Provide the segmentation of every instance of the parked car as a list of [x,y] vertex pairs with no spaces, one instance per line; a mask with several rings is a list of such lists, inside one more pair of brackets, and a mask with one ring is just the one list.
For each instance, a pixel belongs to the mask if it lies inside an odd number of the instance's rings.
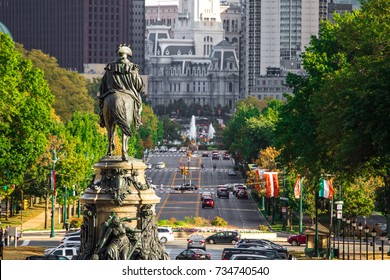
[[217,191],[217,196],[218,198],[225,197],[229,199],[229,192],[227,188],[218,188]]
[[237,199],[248,199],[249,197],[247,190],[243,189],[241,191],[240,189],[237,193],[236,191],[236,195]]
[[203,152],[202,155],[202,157],[209,157],[209,153],[207,152]]
[[289,258],[289,254],[287,249],[282,247],[275,248],[275,247],[268,243],[264,242],[262,243],[241,243],[235,248],[239,248],[258,249],[263,249],[261,248],[272,249],[276,251],[276,252],[284,258],[288,259]]
[[271,260],[270,258],[265,255],[247,254],[233,254],[230,258],[230,260]]
[[232,169],[228,171],[228,175],[231,176],[237,176],[236,171]]
[[159,152],[168,152],[168,150],[167,146],[162,146],[159,148]]
[[168,151],[171,152],[177,152],[177,148],[175,147],[171,147],[171,149],[170,147]]
[[69,260],[69,258],[65,257],[66,256],[50,255],[46,255],[48,256],[42,255],[44,256],[38,255],[34,255],[26,257],[26,260]]
[[296,234],[294,235],[290,235],[287,240],[287,242],[294,246],[299,246],[301,244],[306,244],[307,239],[306,235],[302,234]]
[[157,169],[165,169],[166,168],[166,164],[163,162],[158,162],[155,167]]
[[210,192],[203,192],[201,195],[201,200],[203,201],[204,198],[213,198],[212,193]]
[[179,152],[187,152],[187,148],[185,147],[181,147],[179,150]]
[[210,254],[201,249],[187,249],[183,251],[178,255],[176,256],[176,260],[210,260],[211,258]]
[[206,250],[206,240],[204,236],[199,234],[192,234],[188,240],[187,238],[187,249],[193,248],[197,248],[201,249]]
[[157,229],[158,233],[158,237],[161,242],[164,243],[168,242],[169,241],[173,241],[174,239],[174,234],[171,227],[158,227]]
[[44,254],[45,256],[49,255],[54,251],[57,249],[66,248],[70,248],[74,247],[78,248],[80,247],[80,243],[64,243],[62,244],[61,244],[56,247],[54,247],[48,248],[44,250]]
[[260,255],[264,256],[270,260],[285,260],[287,259],[277,253],[276,250],[268,248],[258,248],[254,249],[248,248],[224,248],[221,256],[221,260],[229,260],[231,259],[233,255],[242,254],[256,255]]
[[215,203],[213,199],[211,198],[204,198],[202,202],[202,208],[204,208],[209,207],[214,208]]
[[229,154],[225,152],[223,156],[223,159],[226,160],[230,160],[230,155]]
[[222,243],[229,244],[236,244],[240,239],[240,235],[238,231],[222,231],[209,236],[209,237],[206,238],[206,242],[210,244],[218,244]]
[[81,243],[81,236],[79,235],[70,235],[68,236],[64,236],[64,237],[60,242],[60,244],[70,243],[74,243],[79,244]]
[[146,169],[152,169],[152,164],[151,163],[147,163],[146,165]]
[[62,256],[67,258],[70,260],[75,256],[77,256],[79,252],[79,247],[65,247],[67,248],[62,248],[56,249],[49,254],[50,257],[50,255],[57,256]]

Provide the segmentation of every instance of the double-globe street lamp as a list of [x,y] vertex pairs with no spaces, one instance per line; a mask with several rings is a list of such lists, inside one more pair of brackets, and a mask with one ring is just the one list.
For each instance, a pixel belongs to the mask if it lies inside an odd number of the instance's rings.
[[351,226],[352,224],[352,229],[353,245],[353,260],[355,260],[355,232],[357,224],[356,225],[356,220],[352,220]]
[[380,237],[381,243],[381,255],[383,261],[384,259],[384,243],[386,240],[386,234],[387,233],[383,232]]
[[366,225],[364,229],[366,237],[366,260],[368,260],[368,237],[369,229],[367,225]]
[[343,251],[342,258],[344,261],[345,257],[345,227],[346,217],[342,217],[342,233],[343,231],[342,235],[343,233],[342,247]]
[[350,249],[349,246],[350,248],[349,244],[350,246],[349,239],[350,229],[350,225],[351,221],[350,218],[348,218],[346,219],[347,227],[347,257],[348,255],[347,259],[350,260]]
[[360,260],[362,260],[362,244],[361,240],[362,234],[363,224],[362,226],[361,221],[358,226],[357,225],[359,232],[359,252]]
[[374,227],[372,231],[371,232],[371,233],[373,240],[373,260],[375,260],[375,238],[377,234],[375,230],[375,228]]

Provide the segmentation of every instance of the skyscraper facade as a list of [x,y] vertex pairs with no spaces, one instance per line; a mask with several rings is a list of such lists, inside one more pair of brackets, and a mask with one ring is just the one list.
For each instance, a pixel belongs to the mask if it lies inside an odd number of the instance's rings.
[[142,71],[144,64],[144,36],[145,32],[144,15],[144,0],[20,0],[0,0],[0,19],[10,30],[15,41],[24,45],[25,49],[39,49],[57,58],[59,66],[79,72],[84,72],[84,66],[88,64],[99,64],[115,58],[115,52],[119,44],[130,44],[133,51],[133,61],[140,65]]
[[[245,98],[250,95],[258,96],[259,78],[263,76],[268,76],[270,72],[275,73],[283,73],[287,71],[300,71],[300,56],[303,51],[305,46],[309,43],[311,35],[317,35],[319,28],[319,0],[241,0],[243,18],[240,54],[240,97]],[[268,70],[278,68],[284,71],[270,71]],[[268,94],[268,96],[273,96],[276,94]],[[283,92],[278,92],[278,96]]]

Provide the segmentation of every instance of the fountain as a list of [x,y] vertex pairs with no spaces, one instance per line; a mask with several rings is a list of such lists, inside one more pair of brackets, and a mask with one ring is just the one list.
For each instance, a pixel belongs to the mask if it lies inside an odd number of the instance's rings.
[[212,124],[213,123],[210,123],[208,131],[208,140],[209,142],[211,138],[212,139],[214,138],[215,130]]
[[191,140],[195,140],[196,142],[197,136],[196,125],[195,121],[195,117],[193,114],[191,120],[190,124],[189,139]]

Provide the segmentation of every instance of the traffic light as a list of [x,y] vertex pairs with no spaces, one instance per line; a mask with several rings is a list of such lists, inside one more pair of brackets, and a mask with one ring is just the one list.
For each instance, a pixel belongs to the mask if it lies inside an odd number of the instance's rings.
[[23,201],[23,210],[27,210],[28,206],[28,201],[29,200],[25,199]]

